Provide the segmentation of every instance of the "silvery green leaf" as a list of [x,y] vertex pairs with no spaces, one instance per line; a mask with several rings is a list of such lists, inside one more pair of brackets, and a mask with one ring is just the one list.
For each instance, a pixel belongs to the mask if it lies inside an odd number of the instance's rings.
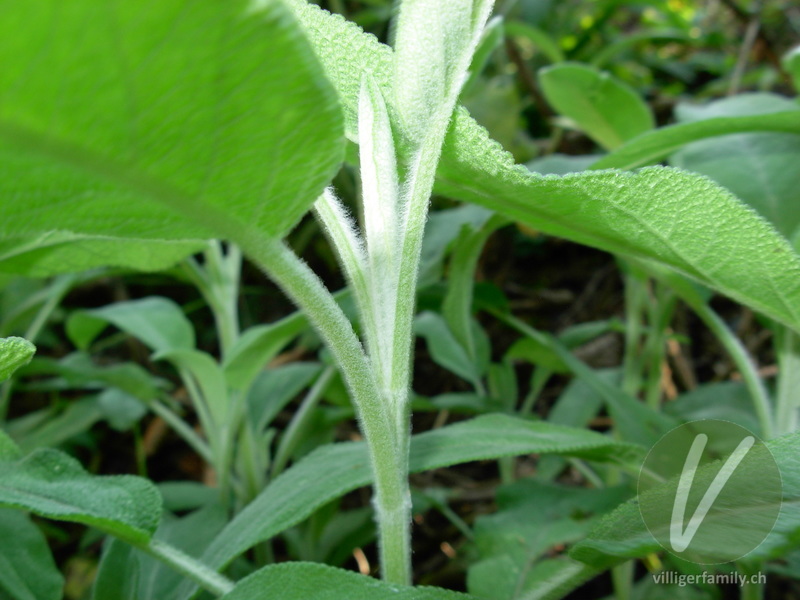
[[403,130],[411,140],[420,141],[428,130],[430,123],[442,106],[460,90],[465,80],[472,55],[481,35],[493,3],[486,0],[404,0],[400,5],[396,27],[397,35],[395,43],[394,101]]

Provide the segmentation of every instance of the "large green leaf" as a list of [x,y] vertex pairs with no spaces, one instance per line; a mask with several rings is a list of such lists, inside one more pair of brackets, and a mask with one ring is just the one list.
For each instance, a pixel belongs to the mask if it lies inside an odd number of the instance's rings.
[[[513,158],[488,136],[462,109],[456,111],[439,166],[437,191],[452,197],[484,205],[541,231],[620,254],[659,261],[785,323],[800,330],[800,259],[782,237],[750,208],[706,178],[675,169],[651,167],[634,174],[606,171],[556,177],[540,177],[513,163]],[[392,50],[355,26],[301,0],[286,1],[308,30],[310,40],[331,81],[335,84],[344,105],[349,137],[354,137],[360,72],[370,71],[386,93],[390,92]]]
[[1,237],[19,237],[54,230],[83,234],[151,239],[188,239],[228,233],[232,238],[252,231],[282,235],[301,217],[334,173],[343,157],[341,114],[335,95],[311,53],[301,29],[280,2],[151,0],[113,5],[99,0],[33,0],[24,3],[2,0],[0,30],[0,171]]
[[[600,522],[587,538],[572,548],[571,556],[596,568],[607,568],[630,558],[640,557],[652,552],[660,551],[661,547],[647,528],[641,516],[638,498],[622,505]],[[766,446],[771,452],[780,470],[783,488],[783,498],[778,519],[769,536],[759,547],[747,555],[748,559],[770,558],[796,546],[797,537],[800,533],[800,454],[800,432],[767,441]],[[667,505],[671,506],[677,483],[671,481],[644,492],[657,500],[662,494],[668,498]],[[709,479],[718,471],[718,465],[711,465],[698,470],[697,480],[705,476]],[[702,483],[697,486],[702,489],[708,489]]]
[[8,455],[0,464],[0,505],[29,511],[52,519],[77,522],[93,526],[133,543],[146,543],[158,526],[161,513],[161,498],[155,486],[146,479],[132,476],[93,476],[85,471],[77,461],[64,453],[50,449],[42,449],[18,460],[8,460]]
[[5,600],[58,600],[62,599],[63,578],[57,568],[44,535],[28,517],[15,510],[2,508],[0,512],[0,538],[3,542],[0,546],[0,596]]
[[267,566],[239,582],[233,591],[223,596],[222,600],[324,600],[430,600],[476,600],[471,596],[435,587],[416,587],[393,585],[367,576],[317,563],[291,562]]
[[[249,505],[238,515],[209,547],[203,558],[206,564],[219,567],[254,545],[301,521],[322,505],[352,490],[370,484],[371,474],[366,446],[362,442],[333,444],[319,448],[277,478]],[[554,453],[605,461],[627,460],[639,455],[639,448],[587,430],[530,421],[494,413],[411,437],[410,471],[417,472],[470,461],[533,453]]]
[[66,272],[75,272],[95,267],[106,266],[129,268],[141,271],[158,271],[167,269],[187,256],[203,249],[205,242],[190,240],[148,240],[124,239],[98,235],[90,235],[61,231],[49,231],[44,233],[23,237],[0,239],[0,271],[32,277],[44,277]]
[[36,348],[30,341],[17,337],[10,337],[8,338],[0,338],[0,382],[9,378],[16,370],[29,362],[35,353]]
[[[695,142],[682,148],[670,158],[670,164],[706,175],[723,185],[769,220],[785,236],[790,239],[800,224],[800,170],[796,168],[800,156],[800,130],[799,134],[758,132],[722,136]],[[800,129],[800,105],[785,98],[769,94],[742,94],[701,106],[679,105],[675,112],[680,122],[701,123],[707,119],[768,114],[793,114],[798,130]]]
[[544,95],[557,112],[573,121],[588,135],[603,147],[610,149],[619,147],[626,141],[653,128],[655,124],[654,118],[647,104],[631,87],[607,73],[591,66],[577,63],[563,63],[542,69],[539,73],[539,79]]

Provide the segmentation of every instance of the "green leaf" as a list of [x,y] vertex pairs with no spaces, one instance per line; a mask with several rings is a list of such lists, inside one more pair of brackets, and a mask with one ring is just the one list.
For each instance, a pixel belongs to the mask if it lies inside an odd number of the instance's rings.
[[9,337],[7,338],[0,338],[0,382],[9,378],[16,370],[29,362],[33,356],[36,350],[35,346],[27,340],[17,337]]
[[159,388],[167,384],[158,379],[137,364],[133,363],[123,363],[106,366],[97,366],[90,356],[84,353],[76,352],[57,360],[49,358],[36,358],[23,372],[27,375],[58,375],[62,379],[45,381],[42,385],[45,389],[103,389],[107,387],[116,388],[145,402],[149,401],[158,396]]
[[15,462],[0,462],[0,505],[23,509],[51,519],[76,522],[92,526],[133,543],[146,543],[156,529],[161,515],[161,498],[155,486],[147,480],[132,476],[93,476],[86,472],[76,460],[56,450],[41,449]]
[[301,29],[279,2],[197,0],[189,7],[180,0],[152,0],[112,6],[93,0],[77,0],[66,6],[56,0],[34,0],[24,4],[3,0],[0,30],[0,164],[0,195],[3,214],[0,236],[19,236],[57,230],[71,233],[144,239],[198,239],[226,233],[233,239],[257,233],[281,236],[301,217],[339,167],[343,154],[341,113],[335,95],[316,62]]
[[476,600],[471,596],[435,587],[416,587],[393,585],[367,576],[317,563],[291,562],[265,567],[239,582],[233,591],[223,596],[221,600],[272,600],[276,598],[284,600],[387,600]]
[[119,389],[110,388],[102,392],[98,398],[98,406],[102,412],[103,416],[106,420],[111,428],[118,431],[128,431],[137,423],[142,419],[147,412],[147,407],[135,397]]
[[569,373],[569,369],[562,359],[548,346],[533,338],[527,337],[518,340],[510,347],[506,354],[507,359],[519,359],[524,360],[534,365],[544,367],[553,372],[562,374]]
[[474,50],[493,3],[488,0],[450,0],[444,3],[437,0],[416,0],[399,4],[396,22],[394,90],[394,98],[400,124],[409,138],[419,142],[430,129],[432,120],[438,117],[437,113],[453,94],[457,94],[464,82],[464,77]]
[[[560,177],[540,177],[519,166],[462,110],[457,110],[449,131],[438,172],[437,193],[486,206],[540,231],[623,255],[651,259],[679,271],[800,331],[800,315],[795,307],[800,305],[800,260],[781,236],[735,197],[703,177],[668,168],[648,168],[634,174],[611,172],[585,173]],[[358,74],[369,70],[386,95],[390,91],[392,51],[354,25],[301,0],[287,0],[288,5],[308,30],[312,45],[344,104],[348,134],[352,138],[357,129],[356,110],[360,82]]]
[[794,86],[796,91],[800,92],[800,46],[795,46],[794,48],[785,54],[782,58],[782,65],[785,70],[790,73],[793,80]]
[[161,297],[149,297],[143,299],[112,304],[98,309],[82,311],[71,316],[67,324],[67,330],[70,337],[79,348],[86,348],[108,322],[140,340],[154,352],[166,352],[185,349],[193,349],[195,345],[194,329],[180,307],[172,300]]
[[[686,33],[678,29],[662,29],[656,30],[644,31],[626,36],[618,40],[604,46],[602,50],[594,54],[590,62],[591,65],[598,68],[605,68],[618,55],[636,45],[646,42],[650,43],[659,41],[670,42],[679,42],[685,45],[691,44],[691,40]],[[647,45],[648,50],[651,51],[652,45]]]
[[106,600],[110,598],[117,600],[139,600],[139,568],[136,549],[118,539],[108,538],[105,543],[95,579],[92,586],[92,600]]
[[[202,395],[204,403],[208,407],[214,423],[208,424],[219,428],[230,424],[229,416],[234,407],[229,396],[226,379],[222,369],[214,358],[207,353],[192,349],[178,349],[153,355],[155,360],[168,360],[176,366],[184,379],[192,379]],[[213,431],[208,433],[213,436]]]
[[258,375],[249,391],[247,398],[249,420],[257,431],[264,431],[293,398],[303,390],[320,372],[322,368],[318,363],[311,363],[295,362],[275,368],[267,369]]
[[791,133],[800,134],[800,122],[798,118],[797,111],[793,109],[774,113],[743,116],[715,117],[700,121],[681,123],[660,128],[640,135],[603,157],[586,166],[594,170],[614,168],[631,169],[656,163],[690,142],[736,133],[763,132]]
[[566,60],[558,41],[556,40],[545,31],[521,21],[514,20],[506,24],[505,28],[508,35],[516,37],[523,37],[532,42],[545,57],[552,63],[559,63]]
[[0,428],[0,460],[6,461],[9,460],[14,460],[20,458],[22,454],[21,450],[9,435]]
[[613,385],[573,354],[565,343],[552,335],[534,329],[515,317],[492,311],[513,328],[534,341],[537,345],[550,351],[577,377],[581,379],[594,391],[602,397],[614,422],[614,426],[626,441],[648,447],[655,443],[665,433],[679,424],[677,420],[656,411],[622,390],[619,386]]
[[49,231],[44,233],[21,237],[11,237],[0,240],[0,271],[32,277],[48,277],[60,273],[81,271],[96,267],[106,266],[127,268],[148,272],[168,269],[186,257],[203,249],[204,242],[188,240],[144,240],[115,238],[101,235],[91,235],[60,231]]
[[480,229],[492,215],[492,212],[480,207],[472,205],[464,205],[457,208],[443,210],[430,213],[426,226],[420,262],[419,288],[438,283],[441,279],[442,263],[449,248],[465,226],[474,229]]
[[[555,424],[573,427],[588,427],[590,422],[600,411],[604,404],[604,399],[597,386],[577,377],[572,379],[551,408],[547,416],[547,421]],[[537,477],[546,481],[555,479],[564,469],[566,465],[566,460],[559,456],[548,455],[542,457],[537,465]],[[619,370],[597,370],[596,374],[598,378],[604,380],[611,386],[619,388],[621,380]]]
[[[565,557],[540,561],[531,566],[526,565],[523,575],[510,556],[503,554],[477,562],[468,569],[467,586],[470,593],[486,600],[498,600],[502,598],[518,600],[561,600],[572,590],[601,572],[578,561]],[[515,585],[520,577],[524,579],[520,585]]]
[[[214,567],[222,567],[233,558],[261,541],[266,540],[306,518],[322,505],[352,490],[370,484],[371,472],[366,446],[361,442],[324,446],[316,450],[274,480],[257,498],[235,517],[204,555],[203,562]],[[417,472],[470,461],[525,454],[533,452],[562,454],[603,461],[631,460],[640,454],[639,448],[584,429],[575,429],[539,422],[534,422],[495,413],[413,436],[411,442],[410,471]]]
[[450,262],[447,281],[447,289],[442,306],[442,313],[452,334],[466,351],[473,364],[480,364],[478,341],[474,335],[476,327],[473,318],[473,293],[476,267],[484,246],[491,235],[499,228],[507,224],[507,219],[495,214],[479,229],[463,228],[454,245],[453,255]]
[[543,483],[534,479],[524,479],[509,485],[501,486],[497,491],[497,512],[476,518],[474,530],[476,550],[483,560],[468,570],[468,588],[471,593],[495,600],[508,600],[524,598],[540,589],[542,578],[554,576],[553,570],[560,573],[565,564],[552,565],[543,559],[554,545],[575,542],[584,536],[601,515],[608,512],[632,494],[626,487],[611,487],[600,489],[576,488]]
[[0,596],[5,600],[61,600],[64,580],[56,565],[45,537],[36,525],[32,523],[28,516],[14,510],[2,508],[0,512],[0,539],[4,540],[0,547]]
[[[638,498],[622,505],[602,520],[586,539],[575,545],[569,555],[596,568],[605,569],[629,559],[660,551],[661,547],[648,530],[641,516]],[[783,497],[779,516],[772,531],[764,542],[747,556],[748,560],[764,559],[796,546],[797,536],[800,532],[800,453],[800,432],[767,441],[766,446],[772,454],[780,470],[783,488]],[[674,480],[645,491],[651,500],[666,497],[667,505],[672,506],[678,481]],[[699,469],[695,478],[706,477],[711,478],[718,470],[719,466],[712,464]],[[701,483],[694,483],[701,489],[708,489]]]
[[[800,172],[796,167],[800,149],[800,130],[797,135],[786,133],[748,133],[722,136],[689,144],[671,156],[670,163],[675,166],[703,174],[724,186],[770,221],[786,237],[791,239],[800,224]],[[795,122],[800,124],[800,106],[785,98],[768,94],[742,94],[700,106],[679,105],[676,114],[680,122],[701,122],[711,118],[746,116],[793,111]]]
[[677,397],[664,405],[664,412],[677,417],[684,422],[705,419],[713,419],[726,420],[739,425],[763,437],[758,419],[754,412],[750,393],[742,382],[726,381],[701,385],[694,389]]
[[[159,560],[125,544],[116,539],[107,539],[93,589],[93,598],[97,600],[160,600],[174,597],[176,589],[183,581],[183,576]],[[210,504],[179,519],[166,512],[154,537],[192,556],[196,555],[208,544],[224,525],[227,519],[226,511],[218,504]]]
[[[432,359],[438,364],[465,379],[478,389],[482,386],[481,379],[488,365],[488,346],[483,343],[483,348],[479,348],[477,344],[479,335],[473,331],[474,339],[476,343],[474,356],[457,340],[444,318],[436,313],[426,311],[419,314],[415,319],[414,328],[417,335],[425,338]],[[477,328],[471,320],[470,324]]]
[[576,63],[564,63],[539,70],[539,81],[547,101],[559,114],[572,120],[591,138],[607,149],[613,149],[623,145],[625,141],[654,128],[655,124],[654,118],[648,106],[632,88],[608,73],[587,65]]
[[87,397],[69,403],[66,408],[59,415],[49,417],[42,425],[31,431],[27,431],[21,436],[17,435],[21,450],[26,453],[38,448],[59,445],[76,436],[86,432],[96,423],[104,417],[96,397]]
[[545,175],[565,175],[571,173],[576,173],[587,170],[596,162],[601,155],[596,154],[580,155],[569,155],[554,153],[530,161],[524,164],[531,171]]
[[242,390],[248,389],[259,372],[293,339],[308,327],[308,322],[304,314],[297,312],[277,322],[266,325],[252,327],[243,332],[224,358],[223,369],[227,380],[233,389]]

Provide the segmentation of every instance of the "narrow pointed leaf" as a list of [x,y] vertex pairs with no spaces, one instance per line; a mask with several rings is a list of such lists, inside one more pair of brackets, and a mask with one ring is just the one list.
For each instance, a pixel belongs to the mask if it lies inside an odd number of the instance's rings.
[[444,2],[437,0],[415,0],[400,3],[396,24],[397,37],[394,44],[396,52],[394,80],[394,99],[403,129],[412,140],[419,141],[430,128],[432,119],[436,118],[439,109],[453,93],[457,93],[463,85],[471,56],[492,5],[489,0],[451,0]]
[[[181,372],[184,378],[189,377],[194,381],[196,386],[200,391],[214,421],[213,426],[222,427],[230,423],[229,415],[234,408],[228,394],[226,378],[222,369],[213,357],[202,351],[191,349],[176,349],[154,355],[154,360],[167,360],[174,364]],[[213,431],[208,433],[213,436]]]
[[56,565],[45,537],[36,525],[25,515],[16,510],[2,508],[0,512],[0,537],[3,541],[0,547],[0,596],[5,600],[61,600],[64,580]]
[[[388,268],[397,257],[399,246],[397,228],[400,212],[398,204],[398,176],[393,135],[386,106],[380,90],[371,77],[367,76],[363,81],[359,104],[359,145],[365,236],[373,276],[379,278],[390,272]],[[382,280],[381,285],[387,284]]]
[[304,314],[297,312],[277,322],[266,325],[262,325],[249,328],[242,334],[224,358],[223,368],[226,379],[232,388],[242,390],[248,389],[256,376],[288,343],[308,327],[307,319]]
[[[324,503],[371,482],[371,473],[366,446],[359,442],[337,444],[321,447],[273,481],[260,496],[243,510],[211,545],[202,561],[217,568],[252,546],[303,520]],[[639,447],[622,443],[594,432],[496,414],[488,415],[411,437],[410,471],[417,472],[465,462],[536,452],[562,454],[603,461],[633,460],[640,455]]]
[[787,110],[782,112],[760,115],[717,117],[690,123],[680,123],[649,131],[628,141],[622,146],[591,164],[591,169],[596,170],[615,168],[624,169],[632,169],[656,163],[691,142],[736,133],[763,132],[791,133],[800,134],[800,119],[797,110]]

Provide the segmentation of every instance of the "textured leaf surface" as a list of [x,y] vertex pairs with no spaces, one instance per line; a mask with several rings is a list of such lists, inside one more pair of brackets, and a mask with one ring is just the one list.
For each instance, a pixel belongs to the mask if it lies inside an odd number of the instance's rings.
[[55,230],[94,235],[163,239],[211,237],[224,216],[229,234],[248,229],[278,235],[290,228],[310,206],[339,165],[343,154],[341,113],[334,95],[297,25],[280,2],[214,1],[149,0],[112,5],[94,0],[18,2],[3,0],[0,4],[4,17],[0,26],[0,201],[3,213],[0,236],[11,237]]
[[724,186],[770,221],[785,236],[791,239],[800,224],[800,170],[797,166],[800,155],[800,105],[785,98],[768,94],[742,94],[699,107],[679,105],[676,114],[681,122],[701,123],[707,119],[754,115],[752,114],[792,111],[798,134],[757,132],[722,136],[693,143],[681,149],[670,158],[670,164],[706,175]]
[[480,33],[492,4],[487,0],[451,0],[444,2],[437,0],[417,0],[398,4],[397,18],[395,26],[397,34],[394,45],[396,51],[395,80],[402,83],[394,87],[394,98],[401,124],[408,136],[416,140],[421,139],[431,127],[431,122],[439,108],[453,92],[457,94],[463,83],[464,73],[460,70],[469,66],[464,60],[472,55],[474,39]]
[[64,231],[50,231],[42,234],[0,240],[0,271],[32,277],[45,277],[60,273],[80,271],[96,267],[105,266],[128,268],[147,272],[164,270],[172,266],[187,256],[199,251],[205,246],[203,242],[188,240],[144,240],[115,238],[106,236],[78,234]]
[[[571,552],[571,556],[597,568],[607,568],[630,558],[639,557],[649,553],[660,551],[661,547],[648,530],[642,518],[637,500],[633,500],[624,504],[602,520],[586,539],[576,545]],[[765,445],[773,454],[781,473],[783,488],[783,500],[779,517],[771,533],[761,545],[748,555],[748,559],[767,558],[773,553],[778,554],[796,545],[797,536],[800,532],[800,457],[800,434],[796,433],[769,441]],[[646,493],[661,494],[666,489],[674,499],[675,483],[656,487]],[[708,488],[699,483],[700,490]]]
[[56,566],[45,537],[36,525],[25,515],[16,510],[2,508],[0,512],[0,539],[4,540],[0,546],[0,596],[5,600],[61,600],[64,581]]
[[474,600],[474,597],[439,588],[399,586],[386,583],[371,577],[317,563],[291,562],[266,567],[239,582],[233,591],[223,596],[221,600],[271,600],[277,598],[284,600],[389,600]]
[[161,498],[155,486],[146,479],[132,476],[93,476],[86,472],[76,460],[61,452],[43,448],[17,461],[0,463],[0,505],[22,509],[52,519],[77,522],[96,527],[106,532],[136,543],[144,543],[150,538],[158,525],[161,512]]
[[[667,168],[651,167],[637,173],[599,172],[553,177],[541,177],[516,164],[463,109],[456,111],[439,166],[437,192],[486,206],[543,232],[621,254],[659,261],[795,328],[800,330],[800,259],[767,222],[725,190],[701,176]],[[379,85],[388,93],[393,52],[356,26],[301,0],[289,0],[289,5],[308,30],[313,47],[342,98],[350,137],[356,130],[355,112],[361,71],[369,70]]]
[[611,149],[621,146],[624,142],[653,128],[655,124],[650,108],[632,88],[609,74],[591,66],[575,63],[564,63],[542,69],[539,73],[539,80],[546,99],[560,115],[570,118],[588,135],[602,146]]
[[30,361],[36,350],[35,346],[27,340],[17,337],[11,337],[7,338],[0,338],[0,382],[9,378],[16,370]]
[[[371,482],[371,474],[366,447],[360,442],[329,445],[315,451],[272,482],[261,495],[243,510],[211,545],[202,561],[219,568],[250,547],[303,520],[324,503]],[[533,453],[549,453],[564,454],[597,460],[615,461],[637,456],[638,448],[590,431],[528,421],[504,415],[487,415],[412,437],[411,446],[410,471],[417,472],[470,461]]]

